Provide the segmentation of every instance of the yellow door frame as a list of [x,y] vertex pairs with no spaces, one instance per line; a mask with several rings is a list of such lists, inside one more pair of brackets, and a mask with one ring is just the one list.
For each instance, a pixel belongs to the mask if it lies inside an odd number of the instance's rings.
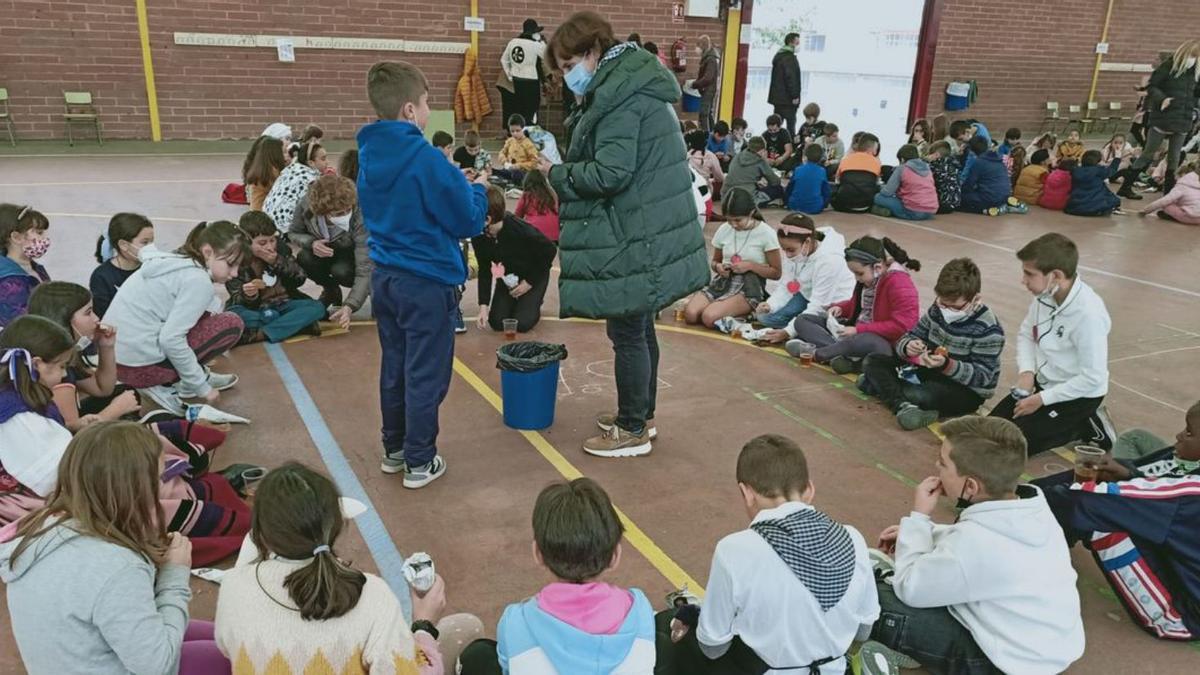
[[719,114],[718,119],[732,120],[733,116],[738,62],[740,51],[741,21],[741,9],[731,9],[727,10],[727,18],[724,45],[724,57],[722,65],[722,75],[720,93]]

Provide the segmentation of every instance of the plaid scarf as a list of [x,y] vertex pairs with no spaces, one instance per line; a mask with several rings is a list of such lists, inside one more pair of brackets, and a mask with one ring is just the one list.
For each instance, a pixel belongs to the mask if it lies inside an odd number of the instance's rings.
[[816,509],[803,509],[781,519],[764,521],[752,524],[751,529],[762,537],[781,558],[816,599],[823,611],[827,611],[844,597],[854,573],[855,554],[853,543],[844,527]]

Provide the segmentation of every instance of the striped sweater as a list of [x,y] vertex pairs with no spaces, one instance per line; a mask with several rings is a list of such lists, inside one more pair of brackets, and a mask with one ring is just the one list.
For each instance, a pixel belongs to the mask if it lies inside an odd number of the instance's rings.
[[948,358],[942,372],[952,379],[971,389],[985,400],[991,397],[997,386],[1000,373],[1000,356],[1005,343],[1004,332],[993,312],[986,305],[981,305],[971,316],[954,323],[945,322],[941,311],[935,302],[926,312],[915,327],[898,340],[895,349],[900,358],[917,363],[917,359],[908,359],[905,353],[907,345],[913,340],[922,340],[932,350],[944,346],[948,352]]

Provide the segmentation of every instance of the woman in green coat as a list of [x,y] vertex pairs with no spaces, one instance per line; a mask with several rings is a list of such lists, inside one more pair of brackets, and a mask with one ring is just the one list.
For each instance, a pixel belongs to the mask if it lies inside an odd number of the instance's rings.
[[566,84],[582,100],[567,124],[572,138],[565,163],[553,167],[543,157],[542,166],[560,200],[560,303],[562,317],[606,318],[608,336],[614,348],[618,402],[616,415],[601,415],[596,422],[603,433],[584,442],[584,452],[609,458],[649,454],[655,433],[654,420],[659,352],[654,325],[657,311],[707,284],[707,262],[683,139],[673,105],[682,95],[674,76],[652,55],[631,43],[617,43],[610,24],[592,11],[574,14],[556,30],[548,48],[550,65],[563,72]]

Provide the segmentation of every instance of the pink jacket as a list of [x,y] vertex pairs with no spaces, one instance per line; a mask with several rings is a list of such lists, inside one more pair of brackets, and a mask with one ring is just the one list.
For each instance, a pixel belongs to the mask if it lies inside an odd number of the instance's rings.
[[908,271],[899,264],[894,264],[879,278],[872,316],[872,321],[864,323],[857,322],[860,311],[860,301],[863,288],[861,284],[856,285],[852,298],[830,306],[840,308],[842,317],[850,317],[859,333],[874,333],[893,343],[917,325],[921,312],[918,291]]
[[1148,205],[1144,211],[1151,212],[1163,210],[1181,222],[1195,225],[1200,223],[1200,175],[1195,172],[1190,172],[1178,180],[1175,186],[1169,193]]
[[922,173],[907,164],[901,168],[902,173],[900,184],[897,194],[905,208],[913,211],[925,213],[936,213],[940,207],[934,179],[926,164],[926,171]]

